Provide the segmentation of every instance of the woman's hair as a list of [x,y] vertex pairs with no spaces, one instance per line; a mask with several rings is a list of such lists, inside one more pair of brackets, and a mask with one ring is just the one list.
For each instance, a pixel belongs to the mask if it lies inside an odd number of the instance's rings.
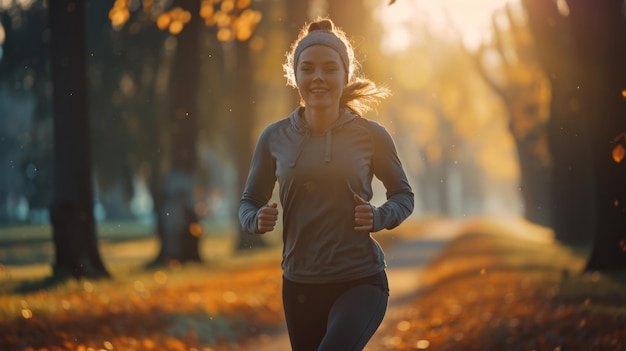
[[390,94],[389,89],[380,86],[360,75],[360,63],[355,59],[354,50],[349,40],[344,32],[335,26],[331,19],[323,18],[305,25],[301,30],[298,37],[292,44],[286,55],[286,62],[282,65],[288,85],[297,89],[296,72],[299,56],[303,50],[312,45],[325,45],[335,50],[339,55],[347,75],[347,82],[340,100],[340,107],[347,107],[361,115],[373,108],[379,102]]

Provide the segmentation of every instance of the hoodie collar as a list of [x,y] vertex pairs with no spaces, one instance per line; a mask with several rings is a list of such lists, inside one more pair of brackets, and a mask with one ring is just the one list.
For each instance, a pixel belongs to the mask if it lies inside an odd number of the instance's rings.
[[[305,133],[308,131],[309,134],[314,134],[304,118],[304,107],[300,106],[290,113],[290,120],[293,127],[300,133]],[[358,117],[353,111],[348,108],[342,108],[338,119],[326,130],[319,134],[324,134],[345,124],[349,122]]]
[[[312,131],[306,122],[303,113],[305,108],[300,106],[293,111],[290,115],[291,126],[302,136],[299,143],[293,160],[289,164],[290,167],[295,167],[297,161],[302,151],[303,147],[310,137],[312,133]],[[331,163],[332,137],[332,132],[342,126],[358,117],[353,111],[345,107],[340,114],[339,118],[327,129],[322,134],[326,137],[325,151],[325,155],[324,159],[326,163]]]

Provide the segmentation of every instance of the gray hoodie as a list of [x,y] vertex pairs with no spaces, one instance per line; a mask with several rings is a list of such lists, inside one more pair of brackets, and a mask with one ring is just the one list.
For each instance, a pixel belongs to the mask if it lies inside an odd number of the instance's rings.
[[283,252],[282,267],[285,278],[300,283],[330,283],[362,278],[382,271],[385,267],[384,253],[368,232],[355,230],[354,211],[356,204],[353,194],[357,194],[367,201],[371,200],[373,193],[371,183],[374,175],[385,185],[387,201],[379,207],[373,207],[374,217],[374,232],[396,227],[412,213],[414,202],[413,195],[390,135],[380,124],[363,118],[346,109],[330,128],[320,134],[311,131],[304,120],[301,107],[291,113],[289,117],[269,125],[262,133],[257,143],[244,192],[239,205],[239,218],[242,226],[248,233],[257,233],[257,217],[259,211],[270,199],[277,179],[279,186],[279,195],[283,210]]

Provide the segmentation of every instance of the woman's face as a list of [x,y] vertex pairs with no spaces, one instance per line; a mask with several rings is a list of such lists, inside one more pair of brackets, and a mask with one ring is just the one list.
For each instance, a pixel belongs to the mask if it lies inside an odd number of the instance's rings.
[[304,50],[300,54],[296,71],[296,80],[300,96],[307,107],[324,109],[329,108],[339,108],[339,101],[347,80],[347,76],[339,54],[332,48],[322,45],[312,45]]

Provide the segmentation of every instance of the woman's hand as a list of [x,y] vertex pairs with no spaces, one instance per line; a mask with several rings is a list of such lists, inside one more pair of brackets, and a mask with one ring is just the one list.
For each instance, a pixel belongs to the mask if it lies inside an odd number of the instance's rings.
[[277,203],[270,203],[260,209],[257,220],[257,229],[260,234],[264,234],[265,233],[273,230],[276,224],[278,217]]
[[372,232],[373,228],[373,210],[371,205],[357,194],[354,194],[354,198],[357,204],[355,207],[354,219],[356,224],[354,228],[355,230]]

